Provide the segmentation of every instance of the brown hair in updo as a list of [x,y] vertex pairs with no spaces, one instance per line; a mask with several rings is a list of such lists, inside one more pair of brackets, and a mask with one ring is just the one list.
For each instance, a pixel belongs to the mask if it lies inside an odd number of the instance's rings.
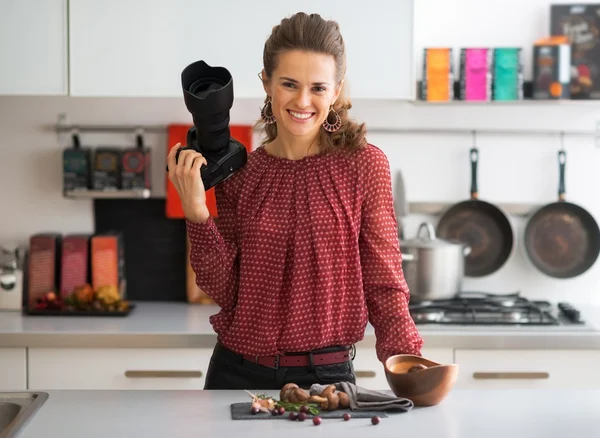
[[[292,50],[301,50],[332,55],[335,61],[336,69],[336,85],[340,84],[344,78],[346,67],[345,45],[336,21],[325,20],[318,14],[308,14],[301,12],[284,19],[274,27],[271,34],[265,43],[263,54],[263,63],[267,78],[271,78],[277,65],[278,55],[285,51]],[[366,128],[364,123],[360,125],[349,119],[348,111],[352,106],[349,100],[344,97],[343,83],[342,89],[333,107],[340,117],[342,122],[341,126],[337,131],[330,133],[321,127],[319,140],[322,152],[341,151],[352,151],[366,145]],[[271,142],[277,137],[277,123],[266,124],[260,119],[256,126],[264,125],[266,136],[263,145]],[[330,113],[329,119],[333,119],[334,115]],[[265,102],[269,99],[267,95]]]

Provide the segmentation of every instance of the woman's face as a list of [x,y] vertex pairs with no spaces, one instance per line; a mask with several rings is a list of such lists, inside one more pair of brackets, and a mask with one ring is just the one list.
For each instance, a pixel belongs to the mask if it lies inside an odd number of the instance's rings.
[[[340,90],[335,81],[336,74],[335,61],[332,55],[296,50],[282,52],[278,57],[277,66],[272,76],[265,85],[265,90],[272,100],[271,107],[276,120],[278,133],[285,131],[293,136],[302,137],[315,136],[329,113],[330,107],[338,97]],[[263,78],[267,77],[263,70]]]

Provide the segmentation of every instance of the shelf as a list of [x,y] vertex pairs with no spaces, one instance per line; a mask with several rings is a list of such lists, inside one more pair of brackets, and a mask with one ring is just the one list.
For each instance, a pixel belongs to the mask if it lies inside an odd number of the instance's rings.
[[[506,101],[499,100],[477,101],[460,100],[460,81],[454,81],[454,93],[455,99],[447,101],[429,101],[417,99],[409,101],[414,105],[425,106],[423,105],[436,106],[449,106],[453,105],[458,106],[467,106],[474,105],[479,106],[483,105],[492,106],[515,106],[534,105],[538,106],[543,105],[600,105],[600,99],[533,99],[533,87],[531,81],[524,81],[523,86],[523,99]],[[416,96],[420,95],[419,91],[420,89],[421,81],[417,81]]]
[[74,191],[68,191],[64,193],[65,198],[78,199],[146,199],[150,197],[151,191],[148,189],[142,189],[138,190],[116,190],[112,191],[106,190],[90,190],[84,191],[80,190]]
[[[413,202],[409,203],[408,212],[410,214],[440,215],[452,206],[461,201],[459,199],[456,203],[448,202]],[[501,209],[508,215],[526,217],[542,206],[542,204],[512,203],[494,203],[490,201],[485,201],[491,203]]]
[[422,106],[497,106],[555,106],[559,105],[596,106],[600,106],[600,100],[592,100],[558,99],[549,100],[535,99],[527,99],[507,101],[496,100],[482,101],[471,101],[454,99],[450,101],[436,101],[414,100],[410,101],[411,105]]

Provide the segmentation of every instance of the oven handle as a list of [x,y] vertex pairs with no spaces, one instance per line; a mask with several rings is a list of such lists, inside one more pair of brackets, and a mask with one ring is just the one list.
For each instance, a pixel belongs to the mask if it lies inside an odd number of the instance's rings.
[[515,379],[541,380],[548,379],[551,375],[547,372],[473,372],[473,379],[486,380]]

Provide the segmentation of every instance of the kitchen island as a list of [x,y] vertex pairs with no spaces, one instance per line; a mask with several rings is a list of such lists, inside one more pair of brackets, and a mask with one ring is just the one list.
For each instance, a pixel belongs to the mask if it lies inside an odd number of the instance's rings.
[[[128,317],[73,317],[25,316],[18,312],[0,311],[0,347],[93,348],[212,348],[217,340],[208,318],[220,310],[215,305],[191,305],[184,303],[152,302],[136,303],[137,307]],[[587,323],[583,326],[468,326],[427,324],[417,325],[427,348],[448,347],[474,349],[482,348],[491,349],[600,349],[600,308],[591,306],[582,312]],[[376,341],[373,327],[368,325],[360,346],[373,349]]]
[[[460,438],[519,438],[524,437],[562,438],[566,436],[597,436],[600,429],[600,390],[489,390],[483,391],[453,390],[441,404],[433,407],[417,407],[407,413],[391,414],[373,426],[368,418],[354,418],[346,422],[341,419],[325,419],[316,427],[309,419],[303,422],[291,421],[286,418],[258,420],[231,420],[230,403],[250,401],[249,395],[242,391],[49,391],[49,398],[21,432],[19,438],[50,438],[167,437],[172,438],[195,437],[305,437],[310,436],[364,438],[367,433],[379,437]],[[276,397],[278,392],[260,391]]]

